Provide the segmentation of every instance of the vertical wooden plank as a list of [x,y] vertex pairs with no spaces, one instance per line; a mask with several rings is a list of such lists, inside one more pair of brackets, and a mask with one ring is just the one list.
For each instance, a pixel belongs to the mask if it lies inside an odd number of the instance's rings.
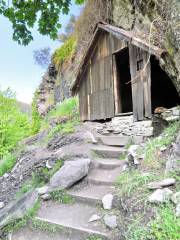
[[144,88],[144,103],[145,113],[145,117],[150,118],[152,117],[152,113],[151,100],[151,66],[150,61],[149,54],[148,52],[144,52],[144,66],[146,66],[145,71],[143,82]]
[[113,67],[113,72],[114,92],[115,108],[115,114],[117,114],[121,112],[122,112],[122,106],[120,100],[120,82],[119,82],[120,80],[117,75],[117,70],[116,57],[115,55],[111,56],[113,57],[112,63]]
[[133,107],[133,115],[134,121],[137,121],[138,119],[138,109],[137,94],[138,94],[137,83],[137,82],[132,80],[135,78],[136,74],[136,70],[135,66],[136,67],[135,63],[136,55],[134,46],[130,44],[129,47],[129,57],[130,67],[131,81],[132,91]]

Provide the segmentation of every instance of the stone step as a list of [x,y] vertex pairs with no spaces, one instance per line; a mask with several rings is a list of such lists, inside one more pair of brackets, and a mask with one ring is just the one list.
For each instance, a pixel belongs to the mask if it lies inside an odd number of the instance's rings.
[[115,183],[118,176],[122,173],[123,169],[123,167],[119,167],[117,168],[112,170],[100,169],[95,169],[91,170],[87,178],[88,184],[96,185],[100,185],[111,186]]
[[98,158],[95,160],[95,164],[96,163],[98,168],[103,169],[111,170],[116,168],[121,167],[125,164],[125,160],[122,160],[114,158],[110,159],[111,158]]
[[[9,238],[7,239],[16,240],[87,240],[88,238],[89,237],[96,236],[95,234],[87,233],[88,232],[82,233],[80,235],[79,231],[77,232],[70,229],[62,228],[58,229],[60,227],[56,224],[55,224],[45,221],[46,222],[43,221],[46,227],[43,228],[43,225],[41,225],[41,229],[29,227],[24,227],[15,232],[11,234],[9,234]],[[111,238],[97,234],[97,236],[101,239],[106,240]],[[57,230],[56,228],[57,226]]]
[[91,148],[91,151],[97,155],[97,156],[105,158],[121,158],[123,156],[124,158],[124,156],[127,152],[127,150],[125,148],[121,147],[106,146],[102,145],[97,145],[99,146],[95,146]]
[[[47,201],[42,203],[37,215],[36,219],[46,224],[55,225],[59,226],[57,227],[62,227],[64,234],[69,234],[69,239],[84,240],[91,235],[96,235],[103,239],[110,239],[111,233],[103,223],[103,216],[102,212],[97,207],[88,205],[82,203],[62,204],[51,201]],[[102,219],[91,223],[88,222],[92,215],[98,214]],[[75,235],[80,237],[74,238]]]
[[115,191],[115,187],[113,186],[102,186],[92,185],[88,185],[77,189],[77,187],[70,189],[68,192],[76,201],[88,204],[95,205],[100,204],[102,203],[102,199],[105,195],[109,193],[113,193]]
[[105,145],[110,146],[126,146],[128,144],[132,142],[134,144],[139,144],[143,142],[143,137],[141,136],[131,136],[133,137],[127,136],[123,136],[124,135],[120,136],[105,136],[99,137],[100,141]]

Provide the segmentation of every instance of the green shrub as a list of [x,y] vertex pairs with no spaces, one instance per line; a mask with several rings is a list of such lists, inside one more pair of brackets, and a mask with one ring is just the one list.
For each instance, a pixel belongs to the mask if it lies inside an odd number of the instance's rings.
[[1,161],[0,159],[0,176],[3,176],[4,174],[12,169],[16,162],[16,158],[17,160],[16,156],[10,153],[6,154],[2,159]]
[[35,93],[32,104],[32,120],[31,133],[34,134],[38,133],[41,127],[41,118],[37,108],[37,93]]
[[169,205],[170,206],[166,205],[168,206],[163,206],[158,209],[158,212],[156,218],[151,222],[150,227],[150,233],[151,239],[162,240],[179,240],[180,220],[180,219],[176,217],[174,211],[173,206]]
[[[14,96],[8,88],[8,90],[4,92],[0,91],[0,159],[9,154],[12,149],[17,145],[18,141],[22,140],[25,137],[29,136],[30,132],[30,122],[28,114],[22,113]],[[7,158],[9,157],[8,155]]]
[[57,68],[64,62],[70,59],[71,59],[75,52],[76,44],[76,38],[74,36],[70,36],[72,37],[69,37],[61,47],[57,49],[56,50],[53,55],[52,58],[53,62]]
[[54,108],[54,109],[51,110],[48,115],[49,118],[54,117],[62,117],[67,116],[65,117],[73,118],[78,116],[78,98],[76,97],[72,97],[74,98],[70,98],[65,100]]

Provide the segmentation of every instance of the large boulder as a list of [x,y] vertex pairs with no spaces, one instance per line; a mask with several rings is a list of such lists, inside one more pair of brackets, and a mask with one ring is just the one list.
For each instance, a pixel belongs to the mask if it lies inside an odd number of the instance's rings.
[[87,175],[89,170],[91,160],[89,159],[79,159],[81,160],[70,161],[66,161],[63,167],[53,175],[54,176],[50,179],[49,188],[50,191],[56,189],[65,189],[70,187],[77,182]]
[[13,221],[19,219],[23,218],[29,210],[33,208],[38,199],[38,192],[36,191],[32,191],[27,193],[22,197],[11,203],[5,207],[1,210],[0,211],[0,229],[1,229],[8,224]]

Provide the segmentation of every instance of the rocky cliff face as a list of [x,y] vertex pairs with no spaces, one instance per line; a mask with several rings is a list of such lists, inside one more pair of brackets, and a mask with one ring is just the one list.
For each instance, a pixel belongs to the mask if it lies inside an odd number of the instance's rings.
[[76,69],[78,65],[74,61],[68,64],[63,65],[58,69],[56,71],[56,67],[51,63],[49,66],[47,71],[42,78],[42,81],[37,91],[37,102],[38,112],[39,112],[41,116],[45,116],[48,111],[57,103],[62,101],[67,98],[71,97],[71,94],[70,87],[75,75]]
[[[114,24],[127,30],[134,30],[141,33],[145,34],[149,41],[149,36],[152,43],[162,48],[166,49],[167,53],[163,58],[163,62],[160,62],[161,66],[168,74],[172,80],[179,94],[180,94],[180,0],[113,0],[112,19]],[[150,33],[150,28],[151,30],[151,36]]]
[[41,116],[44,116],[51,108],[54,104],[55,103],[54,98],[54,93],[55,85],[57,74],[57,72],[53,64],[50,64],[47,70],[47,71],[42,78],[42,81],[37,91],[37,108]]

